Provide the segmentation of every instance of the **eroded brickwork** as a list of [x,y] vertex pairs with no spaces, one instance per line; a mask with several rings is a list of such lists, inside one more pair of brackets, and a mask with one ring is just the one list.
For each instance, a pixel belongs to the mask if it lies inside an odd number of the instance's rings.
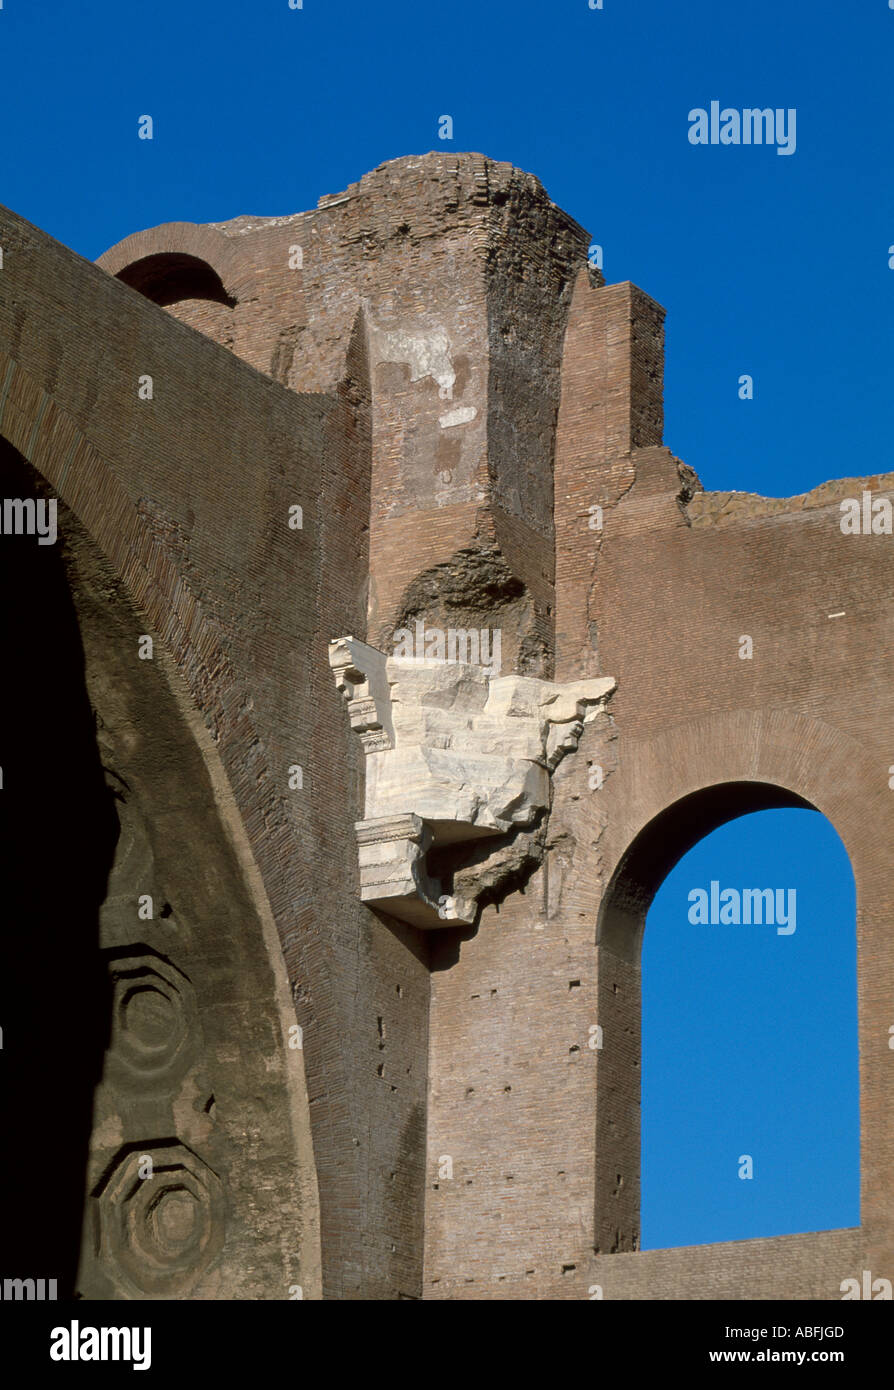
[[[257,1151],[275,1189],[297,1184],[303,1200],[258,1210],[237,1165],[218,1163],[235,1233],[185,1280],[198,1296],[289,1297],[275,1259],[249,1278],[250,1246],[278,1210],[307,1271],[308,1297],[395,1298],[830,1298],[863,1267],[889,1277],[894,1261],[890,1192],[894,1131],[888,1027],[894,965],[887,849],[894,832],[890,795],[889,536],[842,536],[840,498],[891,490],[890,476],[827,485],[796,500],[709,494],[662,442],[663,309],[633,284],[606,286],[586,265],[587,236],[528,175],[480,156],[435,154],[388,163],[305,214],[138,231],[90,267],[8,212],[1,215],[0,435],[65,504],[161,652],[216,774],[181,836],[210,841],[207,874],[223,853],[211,826],[230,824],[245,884],[252,980],[282,972],[278,1026],[301,1025],[304,1044],[288,1095],[290,1128],[257,1122]],[[646,908],[673,859],[729,815],[779,803],[816,805],[843,837],[857,879],[863,1183],[861,1228],[669,1251],[639,1251],[639,950]],[[549,803],[533,823],[474,846],[446,843],[431,864],[453,893],[490,874],[476,923],[423,929],[362,904],[354,824],[363,817],[365,765],[328,667],[329,642],[348,635],[389,653],[398,627],[499,629],[503,672],[569,681],[610,675],[618,687],[550,778]],[[182,1114],[185,1143],[212,1154],[214,1128],[251,1111],[231,1076],[260,1024],[246,1015],[231,1046],[209,1001],[195,1063],[215,1107]],[[181,1000],[210,999],[222,965],[198,952]],[[102,627],[93,580],[80,604],[85,634]],[[126,1110],[110,1090],[97,1154]],[[144,814],[162,823],[164,790],[154,788]],[[212,1029],[220,1083],[204,1082]],[[754,639],[754,660],[738,659],[741,635]],[[133,717],[148,737],[153,701]],[[152,400],[137,393],[143,375],[153,376]],[[128,831],[138,860],[147,831]]]

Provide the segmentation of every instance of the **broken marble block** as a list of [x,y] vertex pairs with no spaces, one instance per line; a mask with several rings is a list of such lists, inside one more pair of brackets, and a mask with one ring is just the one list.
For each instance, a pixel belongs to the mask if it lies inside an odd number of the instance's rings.
[[429,850],[530,828],[549,810],[551,775],[562,759],[576,750],[585,724],[601,710],[616,684],[611,676],[562,684],[524,676],[496,676],[484,666],[429,658],[391,657],[350,636],[329,643],[329,660],[350,721],[366,752],[365,817],[356,824],[363,901],[417,926],[432,927],[474,922],[478,906],[474,897],[459,898],[442,892],[440,883],[428,875],[425,861]]

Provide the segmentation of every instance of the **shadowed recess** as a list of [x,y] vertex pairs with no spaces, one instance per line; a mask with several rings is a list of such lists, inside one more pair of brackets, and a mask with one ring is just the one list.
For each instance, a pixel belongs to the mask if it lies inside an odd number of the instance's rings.
[[[40,546],[33,534],[0,535],[0,633],[5,669],[0,691],[0,838],[3,882],[2,1053],[6,1087],[6,1128],[1,1220],[4,1277],[57,1279],[59,1298],[71,1296],[78,1263],[93,1098],[109,1036],[110,998],[107,973],[99,952],[99,915],[119,833],[112,793],[106,788],[85,681],[84,652],[59,545]],[[36,498],[34,475],[16,451],[0,439],[0,495],[5,498]]]
[[188,254],[171,252],[153,254],[132,263],[119,272],[116,278],[135,289],[158,305],[166,306],[188,299],[208,300],[230,307],[235,306],[236,300],[228,295],[219,276],[207,262]]

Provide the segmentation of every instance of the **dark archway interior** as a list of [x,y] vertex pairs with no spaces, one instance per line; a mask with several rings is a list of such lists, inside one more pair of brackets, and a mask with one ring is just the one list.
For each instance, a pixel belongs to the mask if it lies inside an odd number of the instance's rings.
[[[100,1079],[111,1019],[107,973],[99,951],[99,917],[118,836],[118,819],[103,774],[85,682],[83,647],[63,561],[61,533],[56,545],[38,545],[36,535],[0,533],[0,645],[4,665],[0,696],[0,836],[3,894],[3,958],[0,973],[0,1025],[3,1029],[2,1070],[5,1083],[4,1177],[0,1218],[5,1277],[58,1279],[58,1297],[71,1296],[77,1272],[94,1090]],[[43,485],[17,452],[0,439],[0,499],[36,497]]]
[[[0,1238],[4,1278],[56,1280],[59,1300],[157,1297],[163,1281],[173,1297],[198,1288],[197,1297],[250,1297],[303,1280],[315,1257],[312,1243],[316,1190],[310,1166],[304,1176],[298,1133],[310,1152],[310,1117],[286,1056],[290,1013],[282,1011],[259,907],[220,815],[216,792],[188,715],[161,662],[137,655],[148,620],[75,514],[59,500],[57,543],[40,546],[34,534],[0,534],[0,632],[5,660],[0,692],[0,847],[4,917],[3,957],[0,963],[0,1074],[6,1082]],[[47,496],[47,484],[14,449],[0,440],[0,519],[3,500]],[[134,1151],[165,1154],[150,1203],[126,1177]],[[190,1173],[202,1218],[182,1229],[180,1192]],[[287,1226],[301,1236],[284,1248],[277,1235]]]
[[161,307],[191,299],[208,300],[233,308],[237,301],[228,295],[218,273],[205,260],[183,253],[156,253],[134,262],[118,273],[117,278],[130,286]]

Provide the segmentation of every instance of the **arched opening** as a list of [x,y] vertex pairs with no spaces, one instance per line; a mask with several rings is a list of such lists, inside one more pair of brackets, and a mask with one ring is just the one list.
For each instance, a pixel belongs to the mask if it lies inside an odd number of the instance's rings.
[[817,812],[774,810],[743,817],[712,832],[687,853],[664,880],[649,910],[643,944],[642,1249],[701,1244],[859,1225],[859,1122],[854,879],[845,848],[831,824]]
[[48,491],[18,453],[0,437],[0,497],[20,500],[22,510],[10,516],[0,543],[0,645],[5,657],[5,674],[0,691],[0,842],[3,848],[3,958],[0,973],[0,1019],[8,1142],[3,1145],[6,1169],[1,1219],[6,1272],[17,1278],[55,1280],[59,1298],[72,1297],[78,1265],[93,1102],[110,1034],[111,996],[100,953],[100,913],[118,841],[118,821],[113,798],[106,786],[88,689],[81,628],[59,544],[44,545],[38,538],[36,504],[46,505]]
[[233,312],[238,302],[228,294],[219,274],[209,263],[198,257],[183,252],[166,252],[151,255],[130,263],[115,276],[164,309],[176,319],[224,346],[231,347],[233,342]]
[[168,252],[154,254],[133,262],[115,276],[158,305],[166,307],[184,300],[205,300],[231,307],[237,302],[228,295],[219,275],[205,260],[185,253]]
[[293,1011],[272,920],[218,764],[204,754],[199,720],[189,708],[159,640],[147,651],[146,620],[80,520],[8,440],[0,437],[2,519],[0,633],[7,662],[0,693],[0,842],[3,848],[4,951],[0,979],[0,1028],[9,1132],[0,1215],[7,1274],[14,1279],[54,1281],[58,1298],[257,1297],[260,1290],[297,1284],[311,1297],[318,1286],[317,1199],[301,1053],[288,1044]]
[[[853,877],[844,847],[831,827],[804,798],[775,784],[741,781],[705,788],[669,806],[638,834],[619,863],[604,898],[599,919],[599,1014],[604,1044],[598,1055],[596,1230],[601,1249],[607,1252],[675,1244],[697,1244],[854,1223],[859,1179],[856,1016],[856,943]],[[813,1134],[816,1142],[798,1163],[803,1187],[813,1178],[814,1197],[785,1205],[793,1183],[784,1172],[787,1134],[789,1156]],[[806,1094],[822,1071],[822,1061],[808,1056],[810,1046],[823,1053],[825,1024],[829,1023],[837,1048],[831,1092]],[[650,1186],[640,1229],[640,1127],[644,1045],[649,1049],[644,1097],[652,1107],[645,1130],[644,1170]],[[647,1032],[641,1037],[641,966],[649,971]],[[644,926],[655,901],[656,931],[641,963]],[[835,1094],[840,1100],[834,1131],[821,1123]],[[833,899],[822,881],[835,872],[842,894]],[[685,880],[682,921],[671,921]],[[752,1039],[753,1029],[773,1026],[773,1038]],[[760,1072],[742,1090],[749,1063]],[[792,902],[796,930],[776,916],[786,917]],[[785,1117],[785,1126],[768,1124],[774,1112]],[[746,903],[744,890],[763,890]],[[772,1089],[774,1046],[778,1083]]]

